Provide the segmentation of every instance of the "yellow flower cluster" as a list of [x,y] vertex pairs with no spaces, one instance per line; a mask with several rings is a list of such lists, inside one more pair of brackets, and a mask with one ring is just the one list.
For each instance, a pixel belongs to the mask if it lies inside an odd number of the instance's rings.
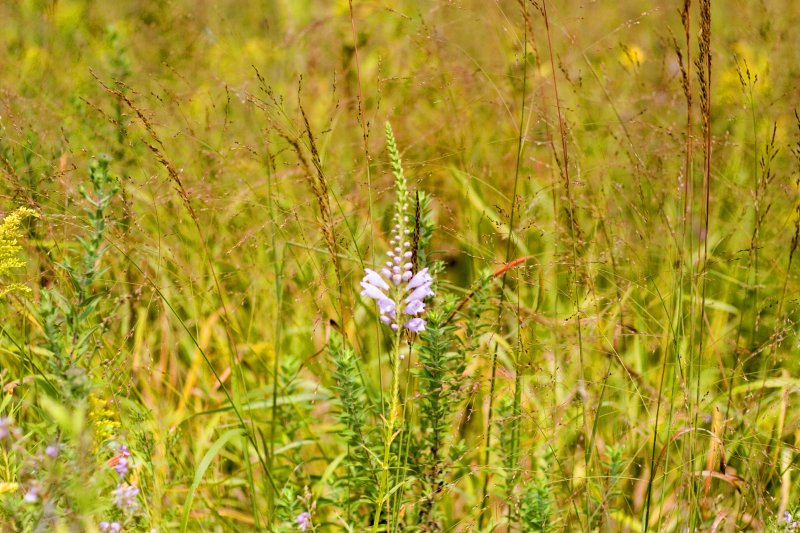
[[632,69],[636,69],[644,63],[646,59],[646,55],[643,49],[636,44],[628,46],[623,45],[622,51],[619,55],[619,60],[625,68]]
[[14,482],[0,482],[0,494],[4,494],[17,492],[19,488],[19,484]]
[[[19,258],[19,254],[21,247],[18,241],[22,236],[20,228],[23,219],[28,216],[35,217],[39,217],[36,212],[28,208],[19,208],[4,218],[0,224],[0,278],[4,277],[13,269],[24,266],[25,262]],[[29,287],[16,283],[5,284],[0,281],[0,297],[14,290],[26,291],[30,291]]]
[[103,444],[114,439],[117,435],[117,431],[120,427],[120,423],[116,419],[115,412],[107,407],[109,402],[92,394],[89,399],[90,401],[90,409],[89,416],[93,432],[93,445],[95,452],[99,451]]
[[739,41],[731,45],[732,57],[722,59],[729,65],[722,69],[717,86],[717,94],[720,100],[725,103],[739,102],[751,96],[755,98],[768,95],[771,88],[769,76],[770,63],[767,54],[754,48],[746,42]]

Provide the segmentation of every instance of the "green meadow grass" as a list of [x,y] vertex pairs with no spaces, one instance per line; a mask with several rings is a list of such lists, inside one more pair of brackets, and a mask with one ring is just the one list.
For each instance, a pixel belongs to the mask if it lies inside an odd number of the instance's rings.
[[[189,0],[157,1],[21,0],[0,3],[0,290],[0,531],[788,531],[800,528],[797,463],[800,443],[799,274],[796,251],[800,237],[800,4],[792,0],[663,0],[650,2],[435,0]],[[424,333],[396,335],[380,322],[375,302],[359,295],[364,270],[384,262],[399,183],[407,180],[417,268],[428,265],[436,277]],[[390,122],[398,153],[384,134]]]

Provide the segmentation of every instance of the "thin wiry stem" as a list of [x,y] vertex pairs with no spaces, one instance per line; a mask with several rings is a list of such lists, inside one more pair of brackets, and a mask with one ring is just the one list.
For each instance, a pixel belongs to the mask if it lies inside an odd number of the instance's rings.
[[[523,79],[517,153],[515,168],[515,174],[509,219],[509,231],[504,262],[509,263],[516,210],[516,202],[521,162],[524,144],[524,131],[525,103],[527,84],[527,24],[524,23],[523,62]],[[478,530],[482,529],[488,509],[488,487],[490,475],[489,467],[490,461],[492,426],[494,399],[496,385],[497,363],[497,343],[495,343],[492,354],[491,373],[489,392],[489,402],[487,418],[484,457],[483,463],[485,467],[482,486],[480,512],[478,522]],[[499,332],[501,327],[507,277],[507,269],[502,273],[502,278],[495,333]],[[523,4],[523,16],[527,14],[526,5]]]
[[[569,207],[570,234],[572,247],[572,268],[576,317],[575,321],[578,341],[579,359],[579,389],[584,396],[586,384],[584,366],[582,330],[580,317],[581,311],[579,290],[577,281],[578,269],[577,234],[575,204],[572,194],[569,170],[569,162],[567,136],[566,128],[559,96],[555,62],[546,0],[542,0],[541,9],[545,24],[546,36],[548,41],[549,55],[554,94],[558,119],[562,153],[562,160],[565,190]],[[586,403],[584,398],[582,413],[586,450],[584,450],[585,474],[588,485],[589,473],[589,439],[587,422]],[[589,490],[587,486],[585,515],[590,516]]]
[[[700,7],[700,54],[698,58],[698,72],[701,78],[701,105],[703,117],[704,154],[703,175],[703,185],[704,189],[703,210],[704,220],[702,240],[702,277],[698,282],[703,284],[701,288],[699,318],[700,323],[697,355],[694,360],[695,384],[694,412],[693,423],[697,427],[700,408],[701,372],[705,348],[706,304],[708,266],[708,248],[711,180],[711,87],[711,0],[701,0]],[[689,523],[692,528],[695,519],[699,519],[699,493],[696,480],[690,482],[691,494],[696,504],[692,506]],[[690,457],[695,458],[696,442],[696,436],[692,433],[690,448]]]
[[[681,16],[686,48],[686,61],[684,66],[680,45],[675,40],[675,47],[680,65],[682,77],[681,81],[686,103],[686,123],[682,197],[681,235],[677,249],[678,274],[675,283],[674,312],[678,317],[669,321],[676,326],[669,330],[673,340],[674,366],[681,372],[680,353],[680,337],[683,333],[683,293],[687,248],[690,254],[691,244],[686,248],[687,228],[691,227],[690,194],[693,182],[693,126],[692,93],[691,7],[691,0],[684,0]],[[662,365],[655,419],[653,427],[653,439],[651,451],[651,471],[648,485],[642,532],[646,531],[649,524],[653,485],[656,474],[655,467],[658,430],[665,375],[666,375],[668,354],[665,354]],[[673,370],[668,421],[668,433],[671,433],[672,410],[676,378]],[[658,529],[660,530],[663,517],[664,492],[662,490],[661,506]],[[668,468],[669,455],[666,456],[665,475]],[[692,268],[691,258],[688,262],[690,270]]]
[[377,533],[384,503],[387,507],[387,531],[391,531],[390,517],[389,498],[387,494],[391,455],[391,444],[395,438],[394,429],[399,409],[399,376],[401,367],[400,346],[403,328],[398,328],[394,336],[394,342],[391,356],[392,362],[391,402],[385,429],[384,446],[384,454],[382,466],[382,477],[375,508],[372,532]]

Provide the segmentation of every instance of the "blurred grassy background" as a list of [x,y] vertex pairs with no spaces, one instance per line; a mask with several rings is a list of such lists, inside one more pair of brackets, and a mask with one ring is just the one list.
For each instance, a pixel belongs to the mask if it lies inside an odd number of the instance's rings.
[[[331,367],[323,354],[329,319],[336,320],[356,341],[375,395],[380,387],[379,335],[371,308],[360,304],[355,291],[364,265],[381,253],[392,186],[382,134],[383,121],[391,120],[413,188],[432,192],[438,232],[433,246],[454,291],[464,290],[482,271],[503,265],[512,203],[516,201],[512,255],[535,258],[509,276],[507,312],[501,328],[498,396],[507,395],[514,381],[513,346],[523,339],[524,450],[554,449],[560,465],[552,480],[566,531],[578,526],[569,509],[582,490],[603,490],[605,445],[623,446],[625,465],[617,511],[603,510],[606,528],[640,527],[646,487],[652,473],[654,431],[659,452],[686,426],[704,427],[724,442],[728,474],[745,480],[716,479],[697,505],[708,520],[726,511],[750,528],[798,502],[794,476],[800,421],[796,325],[800,279],[790,259],[798,207],[797,121],[800,38],[796,29],[800,4],[790,0],[716,2],[712,18],[712,155],[709,230],[704,232],[699,98],[695,97],[695,171],[685,176],[686,108],[673,34],[686,57],[678,1],[554,2],[548,8],[552,43],[536,6],[509,1],[355,1],[351,18],[348,1],[25,1],[0,4],[0,211],[27,204],[46,215],[33,229],[28,286],[55,284],[64,275],[55,266],[81,229],[79,191],[89,159],[108,153],[125,190],[110,224],[104,331],[92,375],[129,403],[159,457],[151,511],[169,524],[219,426],[234,422],[229,412],[214,412],[224,397],[182,324],[187,325],[242,404],[272,396],[274,357],[299,361],[297,392],[281,416],[304,421],[285,438],[307,442],[276,471],[287,477],[298,457],[313,480],[337,454],[327,403]],[[198,529],[253,527],[256,519],[243,492],[244,461],[229,449],[202,487],[191,518]],[[474,470],[449,489],[449,527],[469,531],[476,515],[490,360],[488,342],[469,364],[478,406],[468,426]],[[656,479],[654,513],[671,529],[685,520],[681,506],[717,442],[701,435],[691,452],[677,445]],[[319,149],[342,279],[337,281],[315,197],[290,139],[299,139],[310,162],[305,117]],[[573,210],[564,190],[554,78],[565,120]],[[36,327],[18,299],[3,303],[4,320],[36,338]],[[22,365],[6,350],[0,357],[4,375],[23,379]],[[512,195],[521,118],[524,144],[516,199]],[[685,181],[692,185],[685,241],[681,237]],[[591,432],[598,458],[584,471],[585,437]],[[248,411],[255,426],[270,428],[270,409]]]

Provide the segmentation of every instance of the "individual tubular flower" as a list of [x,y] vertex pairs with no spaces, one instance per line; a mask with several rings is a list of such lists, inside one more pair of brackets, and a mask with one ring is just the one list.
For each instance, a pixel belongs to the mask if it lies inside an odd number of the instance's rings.
[[414,318],[406,322],[405,326],[411,331],[415,333],[418,333],[424,330],[426,325],[426,321],[420,318]]
[[116,455],[107,462],[108,465],[113,467],[116,472],[124,479],[128,472],[131,465],[130,454],[129,448],[124,444],[119,446]]
[[6,438],[10,435],[12,428],[13,423],[11,419],[7,417],[0,417],[0,441]]
[[301,512],[296,518],[297,524],[298,522],[298,527],[301,531],[305,532],[311,525],[311,514],[308,512]]
[[418,316],[425,312],[424,300],[434,294],[431,287],[433,280],[427,267],[413,273],[411,243],[406,240],[411,230],[403,229],[409,218],[403,216],[404,206],[401,206],[395,216],[395,222],[390,243],[394,248],[386,253],[390,260],[386,262],[380,273],[368,268],[365,269],[365,275],[361,282],[362,291],[361,295],[376,300],[380,313],[380,320],[396,331],[402,326],[415,334],[425,330],[426,321]]
[[794,519],[791,513],[785,510],[783,517],[778,521],[785,524],[785,530],[790,531],[797,531],[800,527],[800,521]]
[[35,503],[39,501],[38,486],[32,485],[23,497],[23,500],[27,503],[31,504]]
[[13,419],[9,417],[4,417],[0,416],[0,441],[1,441],[10,437],[14,439],[18,439],[21,438],[22,433],[20,428],[15,424]]
[[117,488],[112,493],[114,499],[115,505],[121,509],[132,509],[136,507],[137,503],[136,499],[139,493],[139,489],[136,487],[127,483],[117,484]]
[[100,531],[104,532],[115,533],[119,533],[122,528],[121,524],[118,522],[113,522],[103,521],[99,523],[99,527]]

